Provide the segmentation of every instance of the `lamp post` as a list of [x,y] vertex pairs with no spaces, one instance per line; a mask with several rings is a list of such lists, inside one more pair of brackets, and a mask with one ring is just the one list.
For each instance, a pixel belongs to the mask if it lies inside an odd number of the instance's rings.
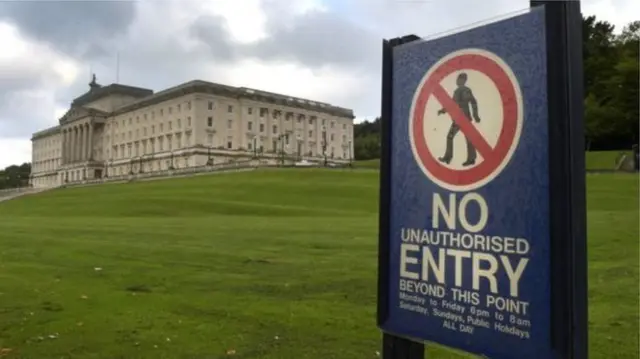
[[253,144],[254,159],[258,158],[257,157],[257,135],[254,135],[253,140],[252,138]]
[[324,165],[326,168],[327,164],[327,156],[326,152],[327,148],[326,135],[326,127],[324,126],[322,126],[322,135],[323,139],[322,148],[324,160]]
[[213,164],[213,160],[211,156],[211,145],[209,145],[208,148],[208,157],[206,165],[208,166],[212,166]]

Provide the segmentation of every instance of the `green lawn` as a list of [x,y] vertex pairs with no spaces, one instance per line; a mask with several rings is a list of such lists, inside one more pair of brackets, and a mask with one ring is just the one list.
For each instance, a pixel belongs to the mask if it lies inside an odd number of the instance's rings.
[[[612,170],[616,169],[616,162],[622,154],[627,154],[627,156],[631,156],[633,154],[629,151],[591,151],[585,153],[586,170]],[[373,159],[371,160],[355,161],[355,168],[379,168],[380,164],[378,159]]]
[[[380,340],[375,324],[377,233],[377,171],[292,169],[206,176],[138,183],[57,190],[0,204],[0,348],[10,348],[5,358],[198,358],[223,358],[234,352],[233,358],[346,358],[376,358]],[[632,358],[638,356],[638,177],[631,175],[589,175],[590,336],[591,358]],[[464,358],[458,353],[431,347],[428,358]]]

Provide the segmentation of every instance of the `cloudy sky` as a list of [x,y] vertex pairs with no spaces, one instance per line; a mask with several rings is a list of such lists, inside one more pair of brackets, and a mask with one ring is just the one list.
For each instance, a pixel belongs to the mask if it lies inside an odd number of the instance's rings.
[[[426,36],[526,8],[529,0],[158,0],[124,1],[0,1],[0,167],[30,161],[31,153],[30,135],[34,132],[54,125],[73,99],[87,90],[91,72],[96,72],[99,84],[116,83],[116,61],[118,52],[120,60],[119,82],[158,90],[194,79],[200,79],[237,86],[244,86],[319,100],[354,109],[358,121],[378,115],[380,90],[381,39],[413,33]],[[640,14],[640,0],[583,0],[583,12],[608,21],[620,28]]]

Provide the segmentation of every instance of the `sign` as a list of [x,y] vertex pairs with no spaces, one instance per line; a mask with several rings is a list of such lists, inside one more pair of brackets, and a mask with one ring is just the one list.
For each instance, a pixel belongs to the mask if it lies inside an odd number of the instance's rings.
[[[427,71],[414,95],[410,115],[409,137],[417,163],[430,180],[449,190],[471,190],[483,185],[497,176],[507,164],[517,146],[521,132],[523,115],[521,90],[515,75],[506,63],[494,54],[480,49],[464,49],[449,54],[441,59]],[[457,163],[453,157],[456,153],[462,156],[466,151],[466,161]],[[465,107],[474,111],[473,115],[460,110]],[[442,118],[447,113],[452,121],[447,121]],[[484,122],[479,115],[479,110],[483,112]]]
[[548,104],[547,99],[547,50],[544,9],[537,10],[463,32],[428,41],[418,41],[394,47],[390,56],[392,62],[389,137],[388,183],[388,211],[387,246],[382,287],[379,325],[385,333],[415,341],[434,342],[494,358],[531,358],[542,359],[555,357],[552,340],[551,250]]

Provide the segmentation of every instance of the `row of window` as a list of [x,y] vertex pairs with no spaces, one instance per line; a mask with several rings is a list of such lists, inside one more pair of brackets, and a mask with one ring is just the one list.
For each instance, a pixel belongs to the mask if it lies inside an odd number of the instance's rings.
[[[127,125],[133,125],[133,117],[129,117],[128,120],[123,119],[122,121],[114,121],[113,124],[115,128],[119,128],[121,123],[123,127]],[[189,111],[192,109],[191,101],[186,101],[185,106],[186,110]],[[177,113],[182,113],[182,104],[176,104]],[[142,120],[146,122],[149,118],[148,113],[144,113],[142,116]],[[168,114],[171,115],[173,114],[173,107],[168,105],[167,110]],[[150,119],[154,120],[156,116],[156,112],[151,110],[150,115]],[[165,113],[164,109],[159,109],[159,116],[163,117]],[[140,115],[135,116],[136,124],[140,124]],[[109,125],[107,125],[107,129],[109,129]]]
[[[116,145],[112,147],[113,153],[113,159],[137,157],[148,154],[165,151],[165,136],[161,136],[156,138],[152,138],[148,140],[143,140],[142,143],[138,142]],[[175,149],[179,149],[190,146],[191,136],[185,134],[184,143],[182,141],[182,136],[166,136],[167,152],[174,149],[174,143],[173,139],[175,138]]]
[[[213,118],[208,116],[207,123],[207,127],[213,127]],[[247,124],[247,131],[253,131],[253,122],[249,121]],[[265,124],[261,123],[259,125],[259,132],[264,134],[265,130]],[[272,129],[272,134],[278,134],[278,126],[273,124]],[[232,130],[233,126],[233,120],[228,120],[227,128]],[[313,130],[308,130],[308,137],[313,138]],[[346,138],[347,136],[343,134],[342,137],[343,142],[346,142]],[[330,135],[332,141],[334,141],[334,135],[332,132]],[[343,126],[346,128],[346,125]]]

